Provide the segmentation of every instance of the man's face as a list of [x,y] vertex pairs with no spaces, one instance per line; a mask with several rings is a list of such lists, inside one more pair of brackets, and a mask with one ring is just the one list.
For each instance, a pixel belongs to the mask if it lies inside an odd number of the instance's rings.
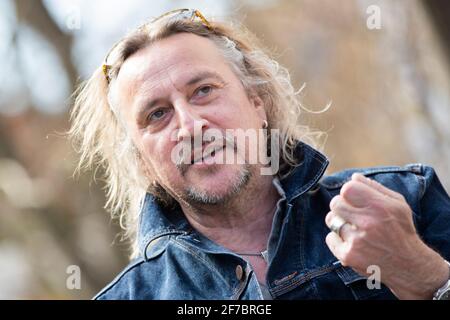
[[214,158],[223,157],[224,152],[233,152],[245,162],[248,155],[238,150],[219,150],[207,160],[179,166],[172,160],[172,151],[178,143],[177,139],[194,138],[194,125],[204,131],[210,129],[218,129],[225,135],[225,129],[260,129],[265,116],[261,99],[250,99],[240,81],[231,69],[214,43],[205,38],[187,33],[182,33],[166,38],[139,51],[126,60],[113,87],[116,102],[119,106],[119,114],[123,118],[144,161],[147,171],[151,173],[150,179],[155,180],[174,197],[204,203],[219,203],[242,189],[253,174],[258,174],[255,168],[247,163],[219,164],[213,162]]

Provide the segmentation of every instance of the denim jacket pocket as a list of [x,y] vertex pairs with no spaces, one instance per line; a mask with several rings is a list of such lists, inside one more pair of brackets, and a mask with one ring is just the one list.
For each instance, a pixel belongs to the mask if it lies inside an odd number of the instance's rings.
[[376,288],[370,289],[368,286],[366,277],[362,276],[351,268],[342,266],[338,268],[337,267],[336,272],[342,281],[351,291],[353,295],[356,300],[377,299],[391,299],[395,298],[388,288],[382,284],[380,289]]

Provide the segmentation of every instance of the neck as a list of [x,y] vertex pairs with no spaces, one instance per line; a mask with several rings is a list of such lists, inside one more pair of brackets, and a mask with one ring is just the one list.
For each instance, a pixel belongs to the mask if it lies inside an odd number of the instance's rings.
[[234,252],[259,252],[265,250],[270,233],[276,204],[279,198],[279,194],[272,182],[274,176],[257,176],[234,198],[224,204],[193,206],[188,206],[181,204],[184,214],[191,225],[198,231],[210,239]]

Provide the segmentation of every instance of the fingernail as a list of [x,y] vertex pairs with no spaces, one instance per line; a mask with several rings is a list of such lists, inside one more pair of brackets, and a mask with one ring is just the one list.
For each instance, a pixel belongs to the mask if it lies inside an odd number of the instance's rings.
[[365,176],[358,172],[356,172],[352,174],[352,179],[357,180],[358,178],[360,179],[365,178]]
[[360,181],[361,182],[370,182],[370,179],[364,175],[360,173],[354,173],[352,176],[353,179],[356,180]]

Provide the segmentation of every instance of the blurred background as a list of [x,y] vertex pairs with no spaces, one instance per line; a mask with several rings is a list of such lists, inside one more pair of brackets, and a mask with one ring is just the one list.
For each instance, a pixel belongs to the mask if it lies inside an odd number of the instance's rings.
[[[332,106],[328,111],[318,114],[304,114],[304,123],[329,134],[323,150],[332,161],[327,173],[350,167],[393,165],[421,162],[435,167],[445,187],[450,191],[450,0],[347,0],[343,1],[323,0],[170,1],[68,0],[1,0],[0,5],[0,299],[89,299],[110,281],[127,263],[127,245],[119,241],[117,223],[111,222],[103,207],[105,199],[102,181],[94,182],[92,171],[73,178],[77,156],[63,134],[69,128],[68,115],[72,100],[70,96],[78,82],[85,79],[99,65],[108,49],[128,30],[148,19],[169,10],[182,7],[197,8],[208,17],[239,20],[260,37],[281,63],[290,69],[293,82],[297,88],[306,85],[302,93],[303,104],[309,109],[319,111],[331,100]],[[79,274],[80,282],[73,278]]]

